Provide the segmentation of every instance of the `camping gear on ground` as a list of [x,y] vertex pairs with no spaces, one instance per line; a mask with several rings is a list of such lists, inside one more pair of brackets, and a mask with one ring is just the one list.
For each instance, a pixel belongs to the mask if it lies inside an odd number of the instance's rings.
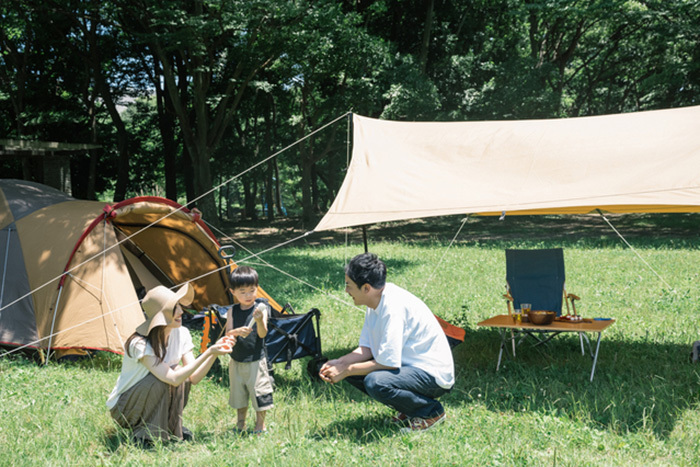
[[690,359],[692,363],[697,363],[700,358],[700,341],[694,341],[691,347],[690,358]]
[[[289,369],[293,360],[309,356],[312,357],[307,364],[307,370],[312,378],[318,378],[318,372],[327,359],[322,355],[320,328],[320,311],[314,308],[304,314],[296,314],[290,304],[286,304],[281,312],[273,308],[268,319],[268,333],[265,340],[268,370],[270,374],[274,374],[273,364],[280,363],[285,363],[285,369]],[[225,334],[227,314],[232,305],[225,306],[213,304],[205,308],[201,313],[204,321],[202,344],[199,352],[203,352]]]
[[[102,202],[77,200],[58,190],[39,184],[22,180],[0,179],[0,315],[0,345],[75,354],[75,349],[123,352],[123,343],[145,319],[139,301],[146,291],[158,285],[174,287],[190,281],[195,291],[194,309],[202,309],[207,303],[228,302],[227,291],[230,262],[218,256],[219,244],[196,210],[191,211],[172,201],[157,197],[139,197],[112,204]],[[261,291],[275,309],[282,308],[265,293]]]

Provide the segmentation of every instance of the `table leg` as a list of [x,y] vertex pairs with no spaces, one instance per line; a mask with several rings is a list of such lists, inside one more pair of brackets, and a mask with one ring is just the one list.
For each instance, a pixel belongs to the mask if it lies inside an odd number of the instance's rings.
[[504,349],[506,345],[505,329],[499,329],[501,340],[497,365],[497,371],[499,371],[502,357]]
[[599,332],[596,347],[593,363],[590,379],[590,382],[594,381],[593,380],[596,366],[600,343],[602,335],[602,332]]

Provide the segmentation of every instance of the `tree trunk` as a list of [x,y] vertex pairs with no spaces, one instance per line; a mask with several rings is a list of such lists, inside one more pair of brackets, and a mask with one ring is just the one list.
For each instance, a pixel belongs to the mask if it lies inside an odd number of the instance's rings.
[[432,26],[434,14],[434,0],[428,0],[428,5],[422,39],[421,49],[419,58],[420,70],[424,76],[426,72]]
[[286,215],[282,204],[281,197],[280,181],[279,168],[277,158],[275,158],[271,161],[274,168],[274,184],[275,196],[277,212],[280,217],[285,217]]
[[[176,155],[177,147],[175,139],[175,120],[172,102],[168,93],[161,84],[162,71],[158,60],[156,54],[152,52],[154,63],[154,73],[152,81],[155,87],[159,130],[161,135],[162,145],[162,155],[164,164],[165,186],[165,197],[176,202],[178,198],[177,185]],[[166,82],[163,86],[168,86]]]
[[275,206],[273,194],[273,181],[274,165],[272,160],[267,163],[266,175],[265,192],[265,202],[267,210],[267,217],[270,221],[274,220],[275,216],[275,211],[274,206]]

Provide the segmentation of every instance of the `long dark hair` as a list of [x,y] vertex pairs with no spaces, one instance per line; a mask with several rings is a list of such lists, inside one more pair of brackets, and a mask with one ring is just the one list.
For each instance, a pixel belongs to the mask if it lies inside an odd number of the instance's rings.
[[152,328],[148,335],[149,336],[144,336],[135,331],[127,340],[125,344],[126,354],[131,357],[130,350],[130,345],[133,340],[137,338],[146,339],[153,349],[155,355],[159,363],[164,361],[165,355],[167,350],[165,342],[165,326],[159,326]]

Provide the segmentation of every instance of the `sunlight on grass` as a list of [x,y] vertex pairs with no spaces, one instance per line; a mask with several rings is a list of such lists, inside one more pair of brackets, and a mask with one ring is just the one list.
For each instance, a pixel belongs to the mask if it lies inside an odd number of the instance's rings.
[[[642,234],[635,238],[638,252],[654,272],[614,237],[574,238],[530,235],[526,240],[502,238],[491,241],[462,237],[445,255],[450,233],[421,242],[375,241],[369,245],[389,266],[389,280],[416,293],[440,316],[468,330],[465,342],[454,349],[457,373],[457,386],[442,398],[449,420],[428,433],[404,436],[383,422],[392,411],[373,402],[346,384],[328,385],[312,381],[306,373],[306,361],[294,361],[290,370],[276,366],[275,407],[268,418],[270,433],[264,438],[234,435],[235,415],[228,405],[228,375],[215,375],[194,388],[185,415],[185,424],[195,432],[196,443],[159,445],[147,453],[134,447],[111,420],[104,404],[120,370],[120,356],[103,354],[78,364],[41,367],[19,357],[0,360],[0,465],[120,465],[124,464],[215,465],[473,465],[690,465],[700,459],[698,394],[700,367],[689,364],[690,343],[698,338],[700,252],[696,236],[653,240]],[[617,321],[603,336],[595,380],[589,383],[591,357],[582,354],[575,336],[560,336],[542,350],[524,343],[515,359],[505,356],[501,371],[495,372],[499,340],[497,331],[475,326],[481,320],[507,311],[502,296],[505,283],[505,248],[564,246],[568,291],[581,296],[579,311],[585,317],[614,317]],[[263,287],[280,302],[290,302],[299,313],[314,307],[321,310],[321,335],[324,355],[333,358],[355,348],[364,317],[343,291],[343,266],[348,257],[363,251],[360,243],[347,246],[301,246],[274,251],[263,258],[284,271],[314,285],[314,289],[257,262]]]

